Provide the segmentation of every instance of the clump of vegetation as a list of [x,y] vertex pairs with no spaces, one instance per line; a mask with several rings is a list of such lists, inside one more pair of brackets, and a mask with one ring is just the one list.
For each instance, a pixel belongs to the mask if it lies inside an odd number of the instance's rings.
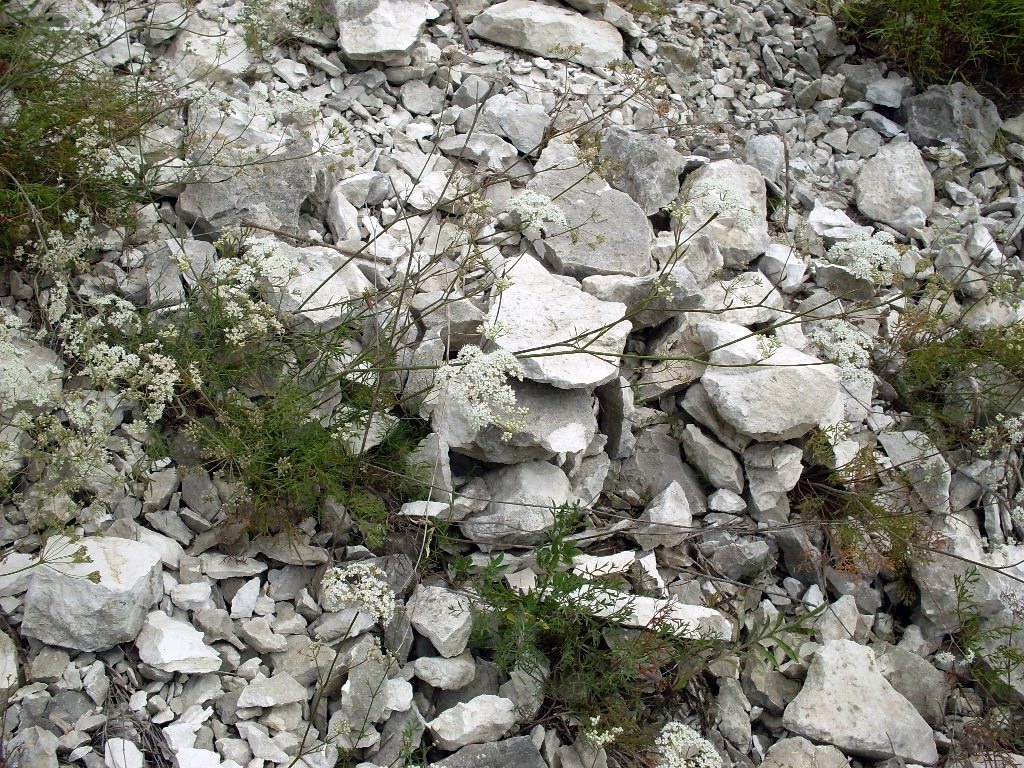
[[[29,510],[30,495],[39,497],[29,521],[33,526],[64,525],[102,507],[113,487],[100,474],[129,457],[138,476],[145,475],[141,452],[109,436],[123,422],[153,460],[164,460],[176,435],[185,434],[199,447],[194,463],[236,484],[240,492],[229,508],[255,532],[277,531],[319,512],[326,498],[345,506],[364,542],[382,545],[391,509],[419,492],[403,478],[404,460],[423,430],[395,416],[395,388],[375,372],[394,361],[385,333],[364,349],[359,340],[371,311],[366,297],[356,294],[333,308],[310,304],[335,316],[329,327],[298,323],[279,303],[291,293],[295,267],[274,238],[257,238],[246,232],[225,232],[213,256],[170,247],[158,300],[111,280],[98,282],[93,266],[115,242],[96,237],[96,226],[130,227],[137,206],[155,199],[142,145],[161,111],[177,104],[159,97],[159,87],[142,76],[117,74],[97,60],[87,42],[41,17],[4,17],[0,26],[0,251],[4,265],[33,287],[32,319],[24,320],[6,312],[0,320],[0,348],[8,353],[0,371],[0,425],[19,447],[2,472],[4,495]],[[31,374],[16,362],[35,343],[52,362]],[[78,378],[75,386],[61,385],[69,374]]]
[[888,478],[880,471],[872,446],[861,449],[853,459],[838,467],[831,445],[840,435],[834,429],[813,431],[805,447],[805,453],[812,465],[804,474],[793,493],[794,505],[802,519],[819,525],[824,533],[823,563],[841,572],[873,575],[883,570],[898,584],[900,597],[907,603],[915,596],[910,576],[911,559],[923,557],[930,546],[929,532],[924,515],[900,502],[899,493],[904,484],[897,478]]
[[640,572],[609,573],[579,568],[579,551],[570,537],[581,525],[583,515],[579,506],[563,506],[554,510],[556,522],[549,542],[535,552],[535,581],[526,589],[508,582],[502,555],[492,558],[484,572],[471,583],[480,600],[473,640],[477,652],[491,657],[502,672],[523,674],[539,683],[544,698],[535,719],[578,725],[578,735],[593,747],[633,759],[651,749],[665,712],[686,704],[703,716],[709,715],[697,692],[708,689],[707,669],[715,660],[734,655],[756,655],[777,664],[774,652],[796,659],[797,653],[785,640],[807,631],[804,625],[813,614],[788,622],[780,616],[770,621],[745,623],[741,638],[722,638],[712,631],[685,632],[665,611],[641,628],[626,627],[636,620],[636,596],[646,592]]
[[260,55],[277,45],[296,39],[315,38],[324,35],[324,28],[331,25],[334,17],[328,2],[324,0],[247,0],[238,19],[243,29],[245,43],[249,49]]
[[632,612],[631,600],[620,605],[610,598],[583,599],[584,593],[626,595],[631,588],[623,575],[586,575],[572,569],[574,558],[581,554],[569,538],[580,524],[580,508],[562,507],[557,510],[551,542],[536,550],[536,583],[526,592],[509,585],[502,555],[497,555],[474,583],[483,607],[476,624],[474,642],[480,652],[491,656],[502,672],[517,670],[541,683],[545,696],[540,718],[561,717],[604,732],[615,730],[615,748],[636,754],[651,744],[652,734],[647,732],[651,713],[682,700],[687,684],[703,671],[709,661],[721,653],[726,643],[716,638],[684,639],[669,621],[657,618],[646,630],[623,629],[622,624]]
[[927,339],[925,343],[908,343],[904,363],[893,379],[893,384],[904,407],[920,420],[929,435],[939,448],[946,450],[970,445],[975,431],[992,423],[1000,415],[1019,411],[1024,404],[1024,325],[1018,323],[1005,328],[974,329],[959,327]]
[[1024,95],[1024,0],[892,0],[888,3],[869,0],[852,0],[837,6],[834,14],[847,33],[870,51],[890,57],[922,83],[939,83],[959,79],[990,83],[1008,94]]
[[391,357],[387,350],[375,345],[365,353],[357,340],[368,308],[359,296],[339,307],[337,327],[317,330],[286,327],[266,295],[288,288],[291,264],[278,254],[273,240],[244,236],[221,238],[215,263],[198,272],[190,299],[176,310],[150,313],[148,329],[185,374],[169,425],[176,422],[200,447],[204,467],[241,483],[244,491],[238,505],[253,529],[262,533],[316,514],[328,497],[347,506],[366,541],[379,544],[386,529],[387,508],[419,494],[412,481],[402,481],[404,462],[423,429],[390,414],[396,403],[395,394],[375,371]]
[[92,220],[109,224],[123,222],[140,191],[140,159],[129,147],[162,106],[154,92],[140,92],[136,78],[114,75],[108,67],[97,66],[77,50],[75,34],[66,29],[49,28],[38,21],[4,17],[0,19],[0,250],[5,260],[15,247],[30,239],[41,239],[51,232],[69,233],[77,222],[65,219],[67,212],[87,214]]
[[1005,612],[994,621],[983,616],[976,598],[976,593],[982,579],[977,567],[972,566],[963,575],[955,577],[956,597],[956,612],[959,628],[952,639],[949,648],[936,654],[936,662],[950,673],[970,684],[978,693],[985,706],[984,712],[975,713],[965,724],[963,738],[956,748],[966,754],[981,751],[988,751],[1006,754],[1024,751],[1024,705],[1019,692],[1024,682],[1024,602],[1009,590],[1000,595],[1005,605]]

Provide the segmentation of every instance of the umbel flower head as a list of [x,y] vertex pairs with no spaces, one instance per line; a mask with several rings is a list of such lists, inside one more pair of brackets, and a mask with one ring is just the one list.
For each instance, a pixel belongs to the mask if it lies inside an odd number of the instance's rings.
[[663,728],[655,742],[655,746],[660,756],[659,768],[721,768],[721,758],[711,743],[690,727],[680,722],[670,721]]
[[350,607],[371,614],[377,622],[383,625],[388,623],[394,615],[395,607],[394,593],[388,585],[385,573],[376,565],[369,563],[355,563],[350,565],[330,568],[326,572],[321,582],[321,605],[328,612],[338,612]]
[[517,406],[515,393],[506,380],[510,376],[520,380],[523,375],[522,366],[512,353],[502,350],[485,353],[479,347],[468,345],[461,349],[455,360],[444,365],[439,369],[437,379],[440,385],[448,388],[451,393],[464,399],[469,406],[472,422],[478,429],[492,424],[501,428],[506,439],[510,439],[512,433],[525,429],[523,419],[527,414],[526,410]]

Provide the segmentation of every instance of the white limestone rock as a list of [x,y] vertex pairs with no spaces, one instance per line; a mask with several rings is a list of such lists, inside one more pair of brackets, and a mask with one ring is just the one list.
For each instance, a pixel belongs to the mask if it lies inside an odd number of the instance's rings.
[[177,751],[175,754],[176,765],[180,768],[221,768],[231,768],[231,763],[221,761],[221,757],[217,752],[193,747],[188,747]]
[[[619,31],[609,23],[588,18],[564,8],[545,5],[531,0],[507,0],[491,6],[475,18],[469,28],[471,34],[486,40],[550,58],[565,59],[590,67],[602,67],[623,57],[623,42]],[[579,51],[569,50],[579,46]]]
[[[196,180],[190,181],[180,195],[177,209],[180,216],[201,231],[211,232],[236,227],[248,222],[275,230],[299,231],[302,205],[315,190],[317,168],[323,161],[318,158],[311,142],[303,138],[287,141],[275,140],[271,148],[273,154],[255,164],[251,163],[240,169],[213,164]],[[204,149],[198,148],[190,159],[198,165],[213,162],[197,155]]]
[[14,646],[14,641],[5,633],[0,633],[0,699],[6,700],[7,695],[13,692],[18,685],[19,675],[18,649]]
[[427,724],[437,746],[442,749],[452,751],[468,744],[486,743],[496,741],[515,724],[515,705],[511,700],[497,696],[485,694],[447,709]]
[[446,658],[457,657],[465,651],[472,629],[473,619],[469,599],[455,591],[441,587],[418,586],[407,604],[407,612],[413,628],[429,640],[441,655]]
[[693,424],[689,424],[684,427],[681,437],[681,441],[687,461],[692,465],[717,489],[726,489],[738,494],[742,494],[744,487],[744,479],[742,467],[733,452],[702,432],[699,427]]
[[475,663],[472,656],[469,652],[465,652],[454,658],[434,657],[419,657],[413,663],[413,670],[416,677],[431,686],[444,690],[457,690],[469,684],[475,676],[476,670]]
[[481,105],[478,111],[468,110],[463,112],[456,124],[456,128],[460,133],[479,132],[502,136],[514,145],[519,152],[529,155],[536,154],[539,150],[545,133],[551,122],[551,117],[541,104],[527,103],[522,97],[514,93],[507,94],[493,94]]
[[839,392],[839,369],[785,344],[773,349],[759,346],[744,327],[706,320],[698,327],[705,348],[711,350],[711,364],[701,377],[701,383],[720,417],[740,433],[760,441],[781,441],[800,437],[822,422]]
[[774,744],[769,750],[761,764],[761,768],[849,768],[849,763],[841,751],[830,745],[817,746],[802,737],[789,737]]
[[231,619],[248,619],[252,617],[256,607],[257,601],[260,595],[261,582],[258,577],[249,580],[238,589],[231,601],[230,612]]
[[687,540],[692,534],[692,510],[682,486],[674,480],[648,504],[638,521],[641,525],[629,535],[645,550],[651,550],[658,546],[671,547],[677,546]]
[[950,487],[952,479],[952,472],[946,460],[927,435],[917,430],[906,430],[901,432],[887,431],[878,434],[879,441],[893,465],[911,484],[913,488],[933,513],[946,515],[950,510]]
[[538,459],[547,460],[560,453],[577,453],[585,450],[596,434],[597,426],[592,395],[585,390],[566,390],[530,381],[509,381],[516,398],[516,407],[527,411],[518,419],[523,427],[506,436],[504,428],[494,425],[479,426],[474,419],[469,404],[449,387],[438,391],[438,404],[431,416],[434,431],[451,450],[490,463],[510,464]]
[[254,64],[254,59],[236,25],[225,24],[224,29],[215,21],[209,20],[197,14],[190,14],[167,50],[168,72],[182,74],[194,82],[201,79],[214,79],[228,82],[248,72]]
[[259,673],[240,693],[237,704],[238,708],[253,707],[268,708],[298,702],[304,702],[307,698],[306,688],[295,680],[292,676],[285,672],[280,672],[269,678]]
[[335,0],[335,17],[339,31],[338,46],[343,57],[351,61],[368,62],[392,62],[406,56],[417,43],[428,19],[436,15],[427,0]]
[[934,184],[918,148],[910,142],[889,143],[880,149],[877,154],[863,165],[855,181],[856,204],[861,213],[875,221],[885,223],[908,235],[914,236],[925,226],[926,220],[932,211],[935,199]]
[[743,267],[765,252],[770,242],[767,225],[767,195],[764,177],[756,168],[731,160],[718,160],[701,167],[687,177],[679,196],[679,203],[687,208],[687,214],[674,224],[686,238],[700,230],[709,235],[718,246],[727,267]]
[[747,326],[772,322],[782,317],[783,297],[765,274],[759,271],[747,271],[732,278],[711,283],[704,290],[704,309],[716,311],[716,320]]
[[533,241],[537,251],[558,273],[581,279],[596,275],[622,275],[641,278],[655,271],[651,254],[652,228],[643,210],[627,193],[612,188],[604,179],[588,172],[591,167],[580,156],[577,145],[563,141],[552,141],[545,148],[535,166],[535,174],[528,186],[529,191],[548,196],[564,216],[565,221],[543,223],[540,228],[545,237]]
[[107,740],[104,749],[104,761],[106,768],[144,768],[144,757],[139,747],[129,740],[115,737]]
[[800,448],[784,443],[763,443],[749,446],[742,454],[753,518],[757,520],[771,520],[781,522],[788,518],[788,493],[795,487],[803,472],[802,458],[803,454]]
[[286,281],[276,280],[265,285],[268,301],[284,316],[301,322],[312,329],[329,330],[341,324],[350,313],[348,303],[373,287],[351,259],[332,249],[321,247],[294,248],[280,243],[276,249],[291,259],[293,272]]
[[[144,544],[119,538],[87,537],[75,542],[63,536],[56,536],[47,541],[44,558],[50,565],[33,568],[25,599],[25,612],[20,632],[48,644],[85,651],[100,651],[135,639],[143,625],[146,613],[162,595],[162,566],[160,552]],[[81,548],[86,562],[72,563],[71,558]]]
[[627,305],[628,318],[635,330],[657,325],[671,318],[678,316],[681,311],[700,308],[704,298],[704,292],[692,273],[683,265],[677,264],[664,273],[635,277],[624,275],[595,275],[584,278],[581,285],[586,292],[602,300],[622,302]]
[[709,637],[731,641],[733,634],[733,623],[722,613],[714,609],[698,605],[687,605],[675,598],[658,598],[635,595],[602,587],[586,586],[576,590],[573,598],[592,609],[597,616],[613,616],[627,609],[622,620],[623,626],[639,629],[647,629],[665,625],[684,638]]
[[545,461],[531,461],[500,468],[483,477],[492,500],[480,513],[470,515],[460,523],[461,531],[470,539],[483,547],[511,547],[536,544],[542,542],[555,523],[551,507],[575,501],[569,479],[561,469]]
[[601,150],[601,160],[611,160],[613,164],[609,174],[609,181],[615,188],[627,193],[641,207],[645,214],[649,216],[668,206],[677,196],[680,186],[680,177],[686,169],[686,160],[677,150],[662,138],[637,131],[632,131],[620,126],[612,126],[606,130]]
[[794,247],[778,243],[770,243],[764,255],[758,262],[758,269],[766,275],[780,291],[788,294],[796,292],[804,282],[808,265],[809,257],[801,253]]
[[221,659],[218,653],[204,643],[204,635],[189,624],[171,618],[161,611],[152,611],[145,619],[145,623],[136,641],[140,659],[147,664],[163,671],[199,674],[214,672],[221,668]]
[[502,322],[510,331],[494,340],[496,346],[513,353],[550,345],[543,356],[519,358],[527,379],[565,389],[592,389],[618,376],[618,360],[632,327],[624,318],[627,307],[622,303],[601,301],[551,276],[536,259],[524,254],[505,273],[513,282],[495,301],[489,316],[489,323]]
[[901,695],[885,680],[870,649],[850,640],[834,640],[824,645],[814,657],[801,692],[787,707],[783,716],[783,726],[793,733],[814,741],[831,744],[850,754],[876,760],[895,757],[921,765],[934,765],[939,759],[931,728],[908,700]]
[[59,744],[58,739],[54,734],[38,726],[22,725],[16,728],[16,733],[4,745],[5,753],[15,758],[11,763],[19,768],[59,768],[57,753]]

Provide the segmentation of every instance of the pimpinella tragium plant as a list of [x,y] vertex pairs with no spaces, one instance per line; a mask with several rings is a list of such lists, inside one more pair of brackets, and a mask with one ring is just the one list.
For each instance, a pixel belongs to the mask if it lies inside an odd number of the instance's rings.
[[554,508],[555,524],[549,541],[535,551],[532,577],[525,581],[507,579],[511,573],[501,554],[492,558],[482,573],[468,581],[479,600],[472,642],[477,651],[491,658],[501,671],[531,677],[540,686],[544,697],[534,717],[540,720],[554,718],[566,728],[573,725],[592,748],[633,757],[653,748],[659,713],[690,701],[712,662],[732,654],[755,655],[775,664],[798,655],[789,641],[808,630],[806,624],[816,613],[792,619],[777,614],[762,621],[753,615],[740,617],[743,628],[736,637],[724,637],[714,631],[682,627],[671,615],[671,600],[642,627],[636,627],[637,597],[648,589],[639,571],[612,572],[582,566],[573,534],[581,527],[582,511],[577,504]]
[[1024,700],[1021,695],[1024,684],[1024,602],[1009,589],[1001,595],[1005,608],[997,617],[985,616],[978,602],[978,591],[982,586],[982,578],[977,566],[972,566],[955,578],[957,631],[951,637],[947,648],[935,654],[934,662],[960,684],[974,688],[985,706],[985,711],[970,714],[952,752],[956,757],[985,752],[1006,755],[1020,752],[1024,747]]

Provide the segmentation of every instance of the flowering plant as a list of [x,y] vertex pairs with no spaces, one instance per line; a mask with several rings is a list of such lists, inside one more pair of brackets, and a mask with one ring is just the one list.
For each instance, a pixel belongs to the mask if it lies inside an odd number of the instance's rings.
[[355,608],[371,615],[382,625],[390,622],[395,610],[395,596],[387,583],[385,574],[377,565],[366,563],[357,563],[346,566],[329,568],[321,580],[321,603],[325,610],[333,612],[341,611],[347,608]]

